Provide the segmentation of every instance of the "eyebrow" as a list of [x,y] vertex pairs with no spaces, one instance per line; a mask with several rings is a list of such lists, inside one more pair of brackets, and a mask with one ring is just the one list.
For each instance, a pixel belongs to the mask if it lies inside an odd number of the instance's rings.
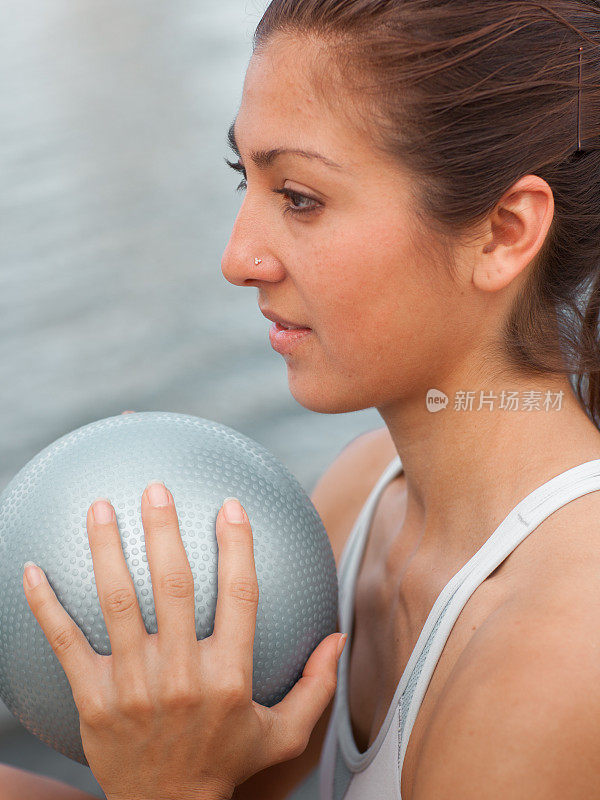
[[[266,150],[259,150],[250,152],[250,157],[253,163],[260,169],[265,170],[272,166],[277,157],[284,154],[291,154],[301,156],[310,159],[316,159],[331,167],[340,170],[344,170],[343,166],[320,154],[315,152],[300,149],[282,148],[273,148]],[[227,138],[230,147],[239,158],[241,154],[235,138],[235,119],[229,127]]]

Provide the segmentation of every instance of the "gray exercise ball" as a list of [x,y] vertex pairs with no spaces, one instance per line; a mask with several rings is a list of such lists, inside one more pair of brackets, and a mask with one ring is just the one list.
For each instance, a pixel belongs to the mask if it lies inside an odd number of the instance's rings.
[[68,679],[27,603],[22,584],[23,564],[29,559],[42,567],[61,604],[82,630],[95,651],[105,656],[111,653],[110,642],[99,602],[86,526],[87,509],[98,496],[108,497],[115,509],[124,553],[148,634],[158,632],[141,516],[141,496],[149,480],[162,479],[174,497],[182,538],[194,578],[197,639],[203,639],[213,632],[217,593],[217,566],[216,516],[226,496],[236,496],[247,511],[252,528],[259,597],[253,655],[253,699],[268,707],[280,701],[298,680],[311,653],[325,637],[336,631],[338,590],[335,561],[326,531],[312,502],[291,472],[267,449],[233,429],[206,419],[171,412],[142,412],[110,417],[85,425],[50,444],[21,469],[0,496],[0,698],[25,728],[52,748],[87,766],[81,742],[78,714]]

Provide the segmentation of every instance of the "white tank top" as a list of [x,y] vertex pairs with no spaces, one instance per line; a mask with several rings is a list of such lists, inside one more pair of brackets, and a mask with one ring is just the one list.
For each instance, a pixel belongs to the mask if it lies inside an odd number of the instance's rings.
[[348,658],[354,613],[354,593],[356,580],[375,508],[381,494],[388,483],[402,471],[401,459],[397,455],[386,468],[368,497],[352,529],[343,551],[338,569],[340,631],[348,633],[348,639],[338,666],[338,681],[334,703],[318,767],[288,796],[289,800],[401,800],[400,782],[404,758],[413,724],[441,653],[460,612],[473,592],[536,527],[556,510],[575,498],[600,489],[600,459],[586,462],[562,472],[537,488],[517,504],[469,561],[449,581],[438,596],[428,616],[397,687],[384,721],[373,743],[363,753],[358,750],[352,734],[348,700]]

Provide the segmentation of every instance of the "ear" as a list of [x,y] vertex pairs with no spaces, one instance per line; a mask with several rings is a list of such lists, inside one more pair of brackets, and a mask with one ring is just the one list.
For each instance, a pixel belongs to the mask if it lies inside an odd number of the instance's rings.
[[515,183],[502,197],[488,218],[486,243],[476,255],[472,278],[474,284],[479,290],[494,292],[504,288],[528,267],[542,246],[552,221],[554,213],[554,203],[552,190],[546,181],[535,175],[526,175]]

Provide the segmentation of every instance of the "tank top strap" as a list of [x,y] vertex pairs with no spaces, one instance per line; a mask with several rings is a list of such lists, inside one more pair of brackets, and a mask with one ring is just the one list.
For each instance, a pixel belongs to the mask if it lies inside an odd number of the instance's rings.
[[434,604],[417,641],[397,689],[396,695],[400,697],[399,765],[400,773],[412,728],[434,670],[451,630],[467,601],[476,589],[536,527],[555,511],[576,498],[600,489],[600,458],[577,465],[561,473],[534,490],[517,504],[475,554],[453,578],[447,583]]
[[[359,513],[343,548],[338,567],[338,603],[340,623],[340,630],[347,631],[346,619],[348,615],[347,598],[352,596],[353,566],[361,553],[369,530],[375,507],[384,488],[403,469],[400,458],[396,456],[386,467],[369,494]],[[337,745],[338,716],[340,703],[344,704],[340,692],[336,691],[334,698],[334,703],[325,738],[318,767],[319,792],[317,796],[321,800],[334,800],[337,794],[333,787],[334,781],[334,773],[340,757]],[[341,671],[341,659],[338,663],[338,679]]]
[[357,517],[342,551],[338,571],[340,621],[343,626],[342,614],[345,604],[343,600],[346,595],[346,590],[352,571],[347,567],[355,561],[354,554],[362,552],[366,538],[370,529],[372,518],[378,501],[384,489],[393,478],[402,471],[400,456],[396,455],[385,469],[370,492]]

